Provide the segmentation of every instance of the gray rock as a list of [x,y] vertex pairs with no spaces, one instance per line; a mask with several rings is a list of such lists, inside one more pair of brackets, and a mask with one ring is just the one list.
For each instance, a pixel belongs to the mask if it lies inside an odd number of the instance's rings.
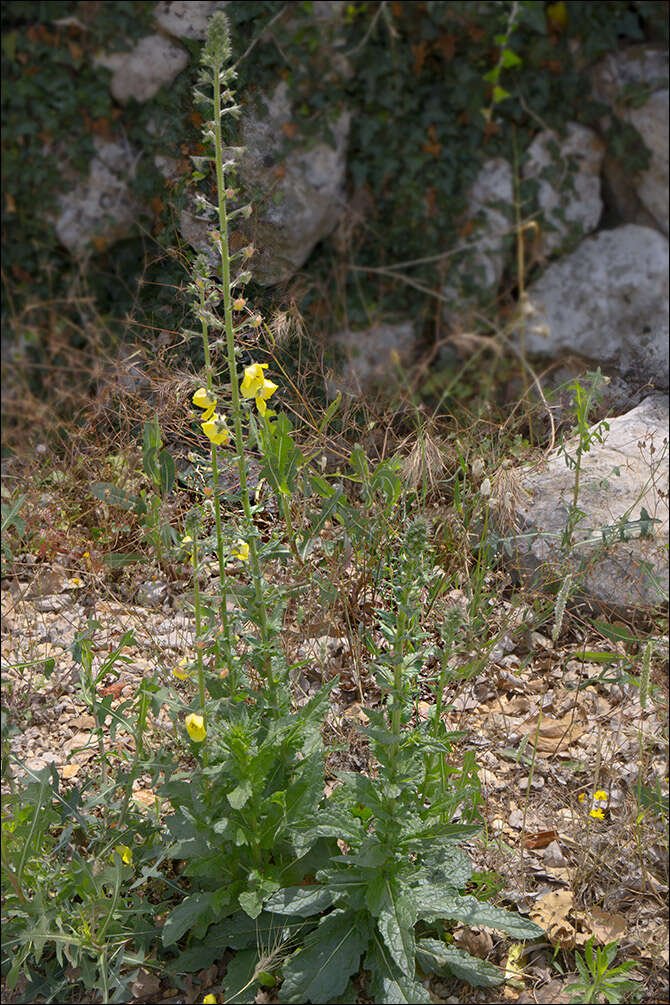
[[161,606],[168,596],[168,584],[163,581],[155,581],[151,580],[143,582],[138,588],[136,595],[136,603],[145,607],[157,607]]
[[514,195],[512,167],[504,158],[495,158],[484,163],[469,193],[467,219],[477,221],[472,238],[468,240],[469,247],[455,259],[442,292],[447,299],[462,304],[469,299],[466,281],[474,280],[477,288],[483,296],[490,298],[495,296],[505,266],[505,239],[512,229],[510,219],[499,204],[512,208]]
[[130,189],[130,182],[134,176],[139,155],[124,141],[109,141],[94,137],[96,153],[90,164],[88,178],[80,180],[71,190],[60,197],[60,212],[55,222],[55,229],[60,242],[75,256],[80,256],[88,250],[92,239],[100,238],[109,244],[125,236],[138,218],[140,208]]
[[395,324],[379,324],[365,330],[346,330],[336,333],[333,337],[334,344],[347,357],[343,367],[328,384],[328,394],[333,399],[338,391],[344,394],[359,395],[393,377],[395,361],[408,364],[416,347],[416,334],[413,322],[406,321]]
[[668,389],[668,241],[656,231],[630,224],[585,239],[574,253],[552,264],[528,290],[529,300],[549,330],[544,336],[529,328],[526,339],[527,353],[557,358],[567,352],[573,352],[603,368],[610,367],[626,380],[644,383],[650,380],[657,389]]
[[[560,137],[553,130],[546,130],[538,134],[530,145],[523,171],[524,179],[535,178],[538,182],[538,205],[553,230],[542,229],[540,236],[540,248],[546,255],[561,248],[569,234],[572,225],[578,224],[584,236],[596,228],[602,212],[603,205],[600,192],[600,172],[606,144],[593,131],[576,123],[568,123],[566,137]],[[571,170],[571,162],[575,162],[575,171]]]
[[175,2],[160,2],[156,4],[154,15],[156,22],[167,32],[174,37],[205,40],[210,19],[217,9],[224,9],[227,5],[228,0],[175,0]]
[[[491,511],[494,522],[513,547],[515,564],[524,578],[539,583],[572,573],[583,596],[597,609],[624,611],[653,608],[667,602],[668,580],[668,397],[653,394],[627,414],[611,420],[603,443],[594,442],[581,459],[581,478],[578,505],[584,514],[575,527],[572,547],[566,551],[560,546],[572,499],[575,471],[568,468],[564,457],[556,448],[538,468],[521,468],[503,482],[495,480]],[[644,527],[643,510],[658,523]],[[574,458],[576,442],[573,438],[565,445]],[[626,529],[623,524],[625,518],[631,525]]]
[[[650,221],[664,233],[668,235],[668,50],[642,44],[608,54],[593,67],[590,74],[594,98],[611,108],[622,121],[636,127],[652,155],[649,169],[637,176],[628,175],[615,158],[607,154],[604,164],[604,175],[616,208],[622,220],[647,225]],[[628,100],[635,90],[648,93],[648,100],[637,108],[638,100]],[[606,129],[611,121],[607,115],[601,122],[601,129]]]
[[245,190],[258,192],[257,207],[265,198],[267,205],[254,220],[254,240],[260,252],[251,262],[254,279],[264,285],[272,285],[288,280],[302,266],[317,243],[334,230],[344,205],[344,186],[350,113],[344,110],[331,125],[335,146],[324,140],[309,147],[293,151],[285,158],[282,153],[284,137],[282,127],[293,120],[293,112],[287,84],[282,81],[267,101],[267,111],[260,117],[250,112],[242,120],[242,140],[245,148],[239,164],[240,178]]
[[120,104],[125,104],[132,99],[143,103],[152,98],[160,88],[171,84],[178,74],[187,66],[189,59],[186,51],[163,36],[158,34],[143,37],[130,51],[102,54],[96,57],[95,65],[102,65],[113,72],[110,88],[112,95]]

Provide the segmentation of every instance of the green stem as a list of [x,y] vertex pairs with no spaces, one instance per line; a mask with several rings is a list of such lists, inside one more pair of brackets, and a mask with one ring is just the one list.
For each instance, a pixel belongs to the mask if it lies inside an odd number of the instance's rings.
[[199,693],[200,712],[206,723],[205,696],[204,671],[202,655],[201,640],[201,608],[199,587],[198,568],[197,535],[194,527],[193,532],[192,561],[194,580],[194,599],[196,630],[196,640]]
[[[231,687],[235,686],[234,675],[232,671],[232,647],[227,605],[227,592],[222,527],[220,507],[220,495],[218,461],[218,449],[216,444],[211,443],[214,509],[217,541],[217,553],[220,583],[220,614],[225,650],[226,665],[231,673]],[[207,387],[208,391],[213,392],[213,381],[211,361],[208,337],[208,326],[204,317],[205,301],[204,283],[200,290],[200,303],[202,319],[202,331]]]
[[[239,482],[246,529],[246,536],[249,549],[249,560],[255,594],[261,638],[266,647],[269,640],[267,611],[265,604],[262,575],[256,544],[256,534],[249,501],[237,371],[236,367],[230,279],[230,266],[227,213],[225,207],[221,120],[221,92],[219,74],[213,73],[214,97],[215,153],[222,266],[222,278],[227,357],[231,386],[232,412]],[[265,677],[268,685],[270,701],[274,705],[275,687],[269,657],[265,656]]]

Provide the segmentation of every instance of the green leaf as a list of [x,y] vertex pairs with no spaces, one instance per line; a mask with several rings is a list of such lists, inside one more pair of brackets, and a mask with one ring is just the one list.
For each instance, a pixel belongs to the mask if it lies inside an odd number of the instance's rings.
[[265,910],[283,915],[309,917],[321,913],[331,906],[335,900],[335,896],[330,890],[319,885],[284,888],[273,895],[265,904]]
[[142,517],[146,512],[146,505],[140,497],[132,494],[110,483],[95,483],[90,487],[93,495],[110,505],[117,506],[125,510],[130,510],[134,509],[137,515]]
[[108,568],[112,569],[121,568],[139,561],[143,560],[144,556],[138,553],[114,553],[106,555],[104,561]]
[[510,93],[501,86],[494,86],[492,94],[493,102],[496,104],[509,97],[510,97]]
[[426,1005],[432,1001],[428,992],[416,978],[409,978],[397,966],[386,949],[379,936],[375,935],[365,957],[363,965],[370,975],[368,986],[369,996],[376,1002],[383,1002],[389,1005]]
[[159,476],[160,488],[163,495],[169,494],[173,487],[176,475],[175,463],[172,457],[166,450],[162,450],[159,455],[158,459],[159,465]]
[[237,953],[228,963],[224,980],[224,998],[226,1003],[237,1005],[253,1005],[258,991],[254,975],[259,956],[258,948],[251,948]]
[[415,947],[414,926],[416,919],[416,906],[412,897],[406,893],[401,893],[393,882],[387,880],[387,891],[386,906],[382,908],[377,922],[379,930],[395,962],[408,979],[414,978],[415,969]]
[[319,426],[319,433],[322,433],[336,412],[340,404],[342,396],[340,391],[338,391],[336,397],[328,407]]
[[370,938],[370,927],[350,912],[345,910],[335,910],[324,918],[318,926],[306,937],[303,947],[286,962],[283,968],[283,982],[279,995],[280,1001],[302,1005],[306,1002],[318,1003],[327,1002],[345,990],[350,976],[358,970],[361,956]]
[[502,54],[501,64],[503,68],[509,68],[521,65],[522,61],[518,55],[513,50],[506,48]]
[[432,973],[447,977],[453,976],[477,987],[493,987],[503,983],[504,974],[492,964],[472,956],[465,951],[450,947],[435,939],[421,939],[417,944],[416,950],[417,962],[426,975]]
[[213,894],[199,892],[188,897],[171,912],[163,927],[161,936],[164,948],[174,944],[185,934],[206,916],[210,914],[210,906]]
[[249,780],[246,780],[239,785],[227,794],[228,801],[233,809],[241,809],[252,795],[252,787]]
[[461,922],[471,927],[485,926],[499,930],[519,939],[531,939],[538,938],[544,934],[543,929],[533,922],[521,916],[478,900],[474,897],[431,889],[418,889],[415,893],[419,918],[430,922],[441,919]]

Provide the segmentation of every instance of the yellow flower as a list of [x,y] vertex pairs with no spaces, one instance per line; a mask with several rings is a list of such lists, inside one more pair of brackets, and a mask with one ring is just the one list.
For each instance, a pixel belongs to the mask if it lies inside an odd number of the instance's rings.
[[[133,856],[132,850],[127,845],[116,845],[113,850],[121,857],[123,864],[128,865],[132,864]],[[112,861],[114,861],[114,857],[112,854]]]
[[201,424],[203,431],[212,443],[219,445],[227,443],[230,437],[230,433],[226,425],[225,419],[215,412],[209,419]]
[[191,535],[187,535],[182,538],[181,545],[185,547],[193,543]]
[[578,797],[578,800],[581,804],[581,802],[584,802],[585,798],[586,798],[585,793],[580,793]]
[[192,400],[196,406],[205,410],[203,417],[203,421],[209,420],[215,412],[217,401],[215,395],[205,387],[201,387],[194,394]]
[[607,802],[608,798],[607,793],[603,790],[597,790],[594,795],[594,800]]
[[246,367],[240,389],[243,396],[247,398],[256,397],[260,389],[262,388],[265,381],[263,370],[267,368],[268,364],[256,364],[255,363]]
[[217,1000],[215,994],[209,994],[204,997],[203,1001],[203,1005],[217,1005]]
[[189,679],[191,675],[191,671],[188,670],[189,661],[187,657],[182,657],[177,666],[173,668],[172,673],[179,680],[184,680]]
[[602,809],[597,808],[591,810],[589,815],[594,819],[603,820],[605,819],[604,814]]
[[192,713],[185,718],[185,726],[190,737],[194,742],[199,743],[205,739],[206,735],[206,730],[203,716]]
[[233,555],[241,561],[248,561],[249,553],[249,547],[248,543],[239,538],[233,550]]
[[278,385],[271,381],[265,380],[263,385],[255,399],[255,402],[259,412],[263,417],[266,413],[267,409],[266,402],[274,393],[277,389]]

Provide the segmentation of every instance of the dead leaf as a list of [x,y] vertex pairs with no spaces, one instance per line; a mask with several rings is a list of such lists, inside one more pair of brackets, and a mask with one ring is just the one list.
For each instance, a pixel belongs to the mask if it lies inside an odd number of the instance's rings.
[[587,912],[574,911],[575,920],[580,922],[582,927],[589,937],[593,936],[596,943],[602,945],[621,939],[626,932],[627,927],[624,915],[604,911],[596,906],[591,906]]
[[75,763],[70,763],[63,766],[60,770],[60,777],[66,780],[74,778],[83,765]]
[[160,979],[154,974],[141,968],[130,986],[136,1000],[143,1000],[156,1001],[158,993],[160,989]]
[[527,834],[523,843],[525,848],[530,849],[540,849],[545,848],[558,838],[558,834],[556,830],[552,829],[538,832],[534,834]]
[[133,800],[145,808],[152,808],[156,801],[156,795],[151,789],[136,789],[133,793]]
[[[570,713],[560,719],[556,719],[546,716],[541,719],[537,741],[537,751],[544,753],[553,753],[566,749],[586,732],[586,727],[579,725]],[[519,726],[522,735],[527,735],[533,744],[538,725],[538,717],[534,716]]]
[[574,905],[573,894],[570,890],[552,891],[538,900],[530,913],[531,918],[545,930],[552,945],[565,949],[571,949],[575,947],[577,934],[575,928],[568,919]]

